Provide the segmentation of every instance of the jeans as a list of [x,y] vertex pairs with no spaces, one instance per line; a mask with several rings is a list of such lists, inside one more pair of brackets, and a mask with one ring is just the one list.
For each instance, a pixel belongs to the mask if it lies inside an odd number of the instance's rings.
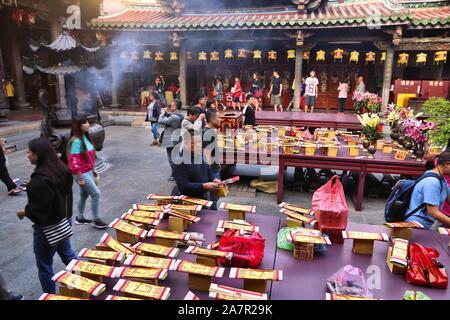
[[344,112],[345,110],[345,108],[346,98],[340,98],[338,99],[339,105],[339,112]]
[[152,122],[151,125],[151,132],[152,130],[154,140],[158,140],[159,139],[159,135],[158,131],[159,125],[157,122]]
[[67,266],[72,260],[77,258],[71,247],[70,238],[64,240],[54,246],[50,246],[40,226],[34,225],[33,242],[34,251],[39,278],[43,292],[45,293],[56,294],[56,289],[55,282],[51,279],[54,275],[53,266],[52,268],[54,253],[58,253],[62,261]]
[[[95,220],[100,220],[99,208],[100,198],[100,191],[94,181],[93,172],[89,170],[89,172],[82,174],[85,182],[84,186],[80,187],[80,198],[78,204],[78,213],[77,217],[80,219],[84,218],[84,213],[87,199],[90,195],[91,199],[91,203],[92,215]],[[77,177],[74,178],[77,179]]]
[[8,192],[16,188],[17,187],[15,183],[12,180],[8,172],[6,165],[6,159],[2,148],[0,146],[0,180],[6,185]]

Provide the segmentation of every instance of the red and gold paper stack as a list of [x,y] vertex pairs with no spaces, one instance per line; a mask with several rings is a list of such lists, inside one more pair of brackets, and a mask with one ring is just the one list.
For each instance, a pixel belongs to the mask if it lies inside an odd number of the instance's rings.
[[412,230],[415,229],[423,229],[423,225],[421,223],[417,222],[413,221],[415,222],[401,222],[385,223],[385,227],[386,226],[391,229],[390,236],[391,239],[400,238],[407,240],[410,240],[412,237]]
[[113,262],[118,262],[120,263],[124,261],[125,257],[124,253],[119,252],[107,251],[102,251],[85,248],[79,252],[78,256],[84,258],[86,258],[92,260],[99,260]]
[[96,276],[109,278],[113,278],[117,277],[116,270],[117,272],[117,268],[109,266],[102,264],[98,264],[90,262],[73,259],[66,267],[66,271],[74,273],[78,271],[81,275],[90,278],[86,275],[92,275]]
[[132,255],[127,257],[127,258],[124,262],[125,265],[130,266],[137,267],[141,267],[157,269],[167,269],[171,270],[172,266],[176,263],[176,260],[172,259],[159,258],[155,257],[135,255]]
[[119,296],[112,295],[108,295],[105,300],[125,300],[123,301],[132,300],[143,300],[141,299],[133,298],[129,297]]
[[166,211],[167,210],[174,210],[191,215],[195,215],[200,211],[202,210],[202,206],[201,205],[191,204],[169,204],[165,206]]
[[218,225],[216,229],[216,233],[217,235],[221,235],[228,229],[238,230],[242,233],[246,233],[259,232],[259,226],[256,226],[245,221],[239,220],[230,221],[226,220],[219,220],[219,221]]
[[120,279],[114,287],[113,290],[125,293],[134,297],[146,298],[150,299],[161,300],[166,300],[169,298],[171,289],[167,287],[156,286],[141,282],[131,281]]
[[116,269],[116,277],[121,278],[128,278],[148,280],[163,280],[167,277],[168,273],[168,269],[152,269],[148,268],[130,267],[121,267]]
[[177,210],[169,209],[168,208],[167,214],[170,216],[174,216],[193,223],[197,223],[201,220],[200,217],[199,217],[182,212]]
[[144,204],[133,204],[132,209],[135,210],[141,211],[160,212],[164,212],[165,208],[165,206],[164,205],[160,205],[150,204],[152,205]]
[[130,209],[127,213],[132,215],[134,216],[152,219],[155,219],[160,220],[164,218],[165,214],[164,212],[160,211],[149,211],[145,210]]
[[186,241],[190,239],[190,234],[186,233],[181,233],[163,230],[162,230],[153,229],[148,232],[148,237],[162,238],[174,240]]
[[126,255],[129,255],[134,254],[134,250],[131,248],[127,247],[115,239],[110,236],[109,234],[105,233],[100,240],[100,243],[117,252],[120,252]]
[[146,217],[141,217],[128,213],[124,213],[121,217],[122,219],[137,223],[141,223],[148,226],[155,228],[159,225],[160,221],[159,219],[155,219]]
[[164,205],[172,203],[178,203],[178,198],[177,196],[165,195],[149,194],[147,197],[148,200],[154,200],[159,205]]
[[265,270],[253,269],[235,268],[231,268],[229,277],[233,279],[244,279],[244,289],[250,291],[262,293],[266,293],[267,289],[267,281],[279,281],[283,280],[283,270]]
[[314,256],[314,244],[320,244],[327,245],[331,244],[329,238],[322,236],[321,231],[312,229],[299,228],[292,231],[286,235],[287,241],[294,243],[294,250],[293,254],[296,259],[307,260],[313,260]]
[[372,255],[374,246],[374,241],[385,241],[385,242],[389,241],[389,236],[385,233],[374,233],[366,232],[346,231],[342,231],[343,239],[353,239],[353,252],[359,254],[363,254]]
[[176,248],[163,246],[154,244],[143,243],[139,242],[139,243],[134,244],[133,249],[143,254],[144,255],[156,256],[161,257],[173,258],[177,257],[180,251],[180,249]]
[[195,263],[189,261],[183,260],[177,260],[173,265],[172,263],[170,270],[200,275],[212,277],[222,277],[226,268],[212,267]]
[[301,227],[305,225],[303,224],[308,224],[312,226],[314,226],[317,224],[317,220],[313,218],[307,217],[302,214],[298,212],[294,211],[285,208],[281,208],[279,212],[287,216],[287,226],[290,227]]
[[103,293],[106,289],[105,284],[88,279],[65,271],[60,271],[52,277],[52,280],[66,288],[71,288],[67,291],[76,291],[80,292],[85,293],[87,298],[90,296],[97,296]]
[[86,300],[88,299],[84,299],[72,297],[59,295],[53,294],[43,293],[39,298],[39,300],[54,300],[58,301],[65,300]]
[[388,251],[387,264],[391,272],[396,273],[401,273],[401,274],[405,273],[408,263],[407,256],[408,258],[408,247],[409,243],[408,240],[397,238],[398,239],[393,239],[392,243],[392,247],[389,247]]
[[301,214],[314,215],[314,211],[311,209],[309,209],[292,204],[284,202],[283,202],[279,204],[279,208],[280,207],[288,210],[297,212]]
[[178,198],[184,203],[189,204],[200,205],[205,208],[210,208],[214,202],[206,200],[190,197],[182,195]]
[[233,253],[231,252],[225,252],[216,250],[212,250],[198,247],[194,246],[189,246],[185,251],[185,253],[194,254],[196,255],[209,257],[216,258],[222,257],[228,259],[226,260],[231,260]]
[[331,293],[326,293],[326,300],[379,300],[377,299],[361,296],[356,296],[339,294]]
[[210,298],[222,300],[268,300],[267,294],[250,291],[231,287],[218,284],[211,284],[210,289]]
[[135,226],[123,220],[117,218],[112,222],[110,223],[109,227],[116,229],[118,231],[140,238],[146,238],[147,232],[147,231],[141,228]]

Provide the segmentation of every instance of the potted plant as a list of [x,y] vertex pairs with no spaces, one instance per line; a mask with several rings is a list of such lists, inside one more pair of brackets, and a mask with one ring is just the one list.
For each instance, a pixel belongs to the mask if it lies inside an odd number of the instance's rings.
[[437,146],[445,146],[448,142],[450,135],[450,101],[443,98],[436,98],[434,97],[429,99],[423,104],[423,108],[429,116],[428,120],[434,123],[435,127],[431,130],[430,130],[428,135],[430,139],[431,144]]
[[381,98],[377,95],[373,93],[367,92],[364,93],[355,91],[353,94],[354,106],[356,114],[360,115],[366,113],[372,114],[373,113],[377,113],[381,110],[382,102]]
[[372,145],[376,145],[376,141],[381,137],[381,135],[378,129],[378,127],[381,122],[381,120],[378,115],[374,113],[369,115],[368,113],[365,113],[361,115],[358,115],[358,118],[361,124],[363,129],[362,130],[366,138],[370,141]]

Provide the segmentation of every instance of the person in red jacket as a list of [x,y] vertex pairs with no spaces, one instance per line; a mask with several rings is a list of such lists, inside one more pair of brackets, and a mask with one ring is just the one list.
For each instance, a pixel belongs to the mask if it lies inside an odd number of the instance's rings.
[[236,107],[238,107],[239,111],[241,110],[240,99],[242,91],[240,80],[239,76],[235,78],[235,83],[231,90],[232,96],[232,104],[233,110],[236,110]]

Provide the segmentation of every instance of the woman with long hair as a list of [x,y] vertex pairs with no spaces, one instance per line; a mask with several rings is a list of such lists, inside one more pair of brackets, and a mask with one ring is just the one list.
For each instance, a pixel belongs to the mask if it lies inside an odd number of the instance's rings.
[[[78,213],[74,223],[82,225],[92,223],[93,226],[99,229],[105,229],[107,226],[101,219],[99,212],[100,192],[96,182],[97,180],[97,174],[94,170],[95,166],[95,151],[93,143],[89,133],[90,124],[85,117],[77,117],[72,119],[72,123],[69,143],[67,148],[68,152],[68,157],[69,167],[80,188],[80,198],[78,204]],[[85,218],[84,215],[86,201],[89,196],[91,197],[91,204],[93,221]]]
[[160,145],[160,144],[159,140],[160,136],[158,131],[159,127],[158,121],[161,114],[161,110],[162,106],[157,92],[154,92],[150,94],[150,103],[147,108],[147,117],[151,124],[151,131],[153,135],[153,141],[150,146]]
[[55,293],[56,289],[52,278],[54,274],[52,266],[55,253],[59,255],[63,263],[67,265],[76,257],[71,247],[70,238],[72,234],[71,224],[72,210],[72,188],[73,178],[69,169],[58,157],[52,145],[48,139],[42,137],[30,141],[27,154],[29,161],[36,166],[27,187],[28,203],[25,209],[16,213],[20,219],[27,217],[34,223],[33,244],[39,278],[44,293]]

